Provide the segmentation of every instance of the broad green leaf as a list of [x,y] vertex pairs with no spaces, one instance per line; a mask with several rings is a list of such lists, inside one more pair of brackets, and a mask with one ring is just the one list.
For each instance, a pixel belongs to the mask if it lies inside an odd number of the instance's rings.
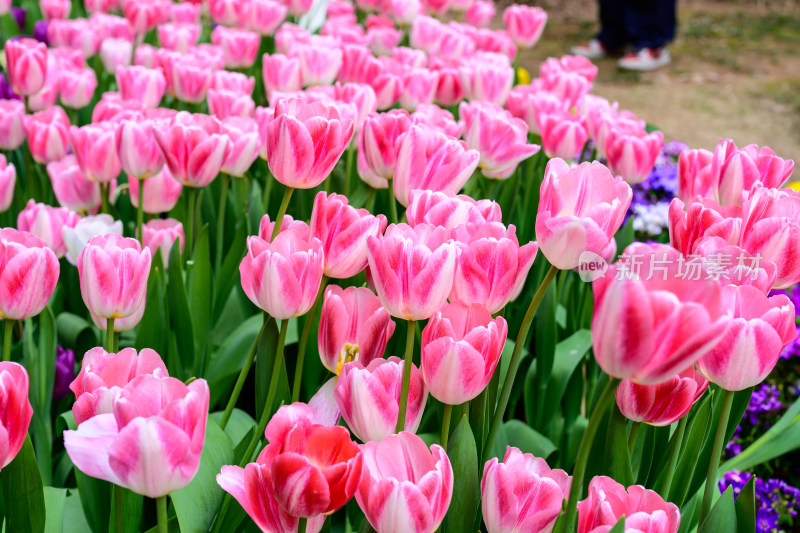
[[170,255],[168,268],[169,278],[167,285],[167,298],[169,306],[169,311],[173,327],[172,332],[176,341],[180,359],[184,372],[175,372],[176,376],[181,376],[192,369],[195,355],[192,317],[184,284],[182,266],[182,258],[179,246],[173,245]]
[[689,491],[690,482],[698,465],[702,463],[697,460],[702,448],[710,433],[711,427],[712,404],[711,397],[707,396],[700,407],[687,428],[688,436],[685,443],[672,481],[669,500],[679,506],[683,504]]
[[164,288],[165,274],[161,253],[162,253],[160,246],[156,251],[152,260],[148,284],[144,314],[138,327],[134,346],[139,350],[150,348],[161,354],[167,354],[168,348],[167,341],[169,337],[168,332],[169,325],[164,302]]
[[79,492],[76,490],[68,490],[63,510],[62,523],[63,533],[84,533],[92,531],[86,519],[82,505]]
[[222,395],[226,393],[231,389],[223,386],[226,380],[233,381],[242,368],[252,346],[255,341],[263,322],[263,315],[257,315],[248,319],[229,335],[217,352],[212,355],[207,375],[211,394],[211,406],[217,405]]
[[555,282],[548,289],[534,318],[534,345],[536,361],[536,390],[535,415],[532,421],[533,426],[539,428],[543,427],[544,407],[544,401],[549,378],[550,378],[555,358],[556,346],[558,339],[558,327],[556,323],[556,311],[558,306]]
[[25,442],[15,459],[0,472],[0,478],[5,508],[7,512],[5,527],[5,533],[41,533],[45,532],[46,514],[45,501],[42,480],[30,436],[26,436]]
[[88,321],[82,317],[68,312],[61,312],[56,319],[56,326],[58,338],[63,346],[74,347],[77,358],[81,358],[85,352],[99,344],[95,327]]
[[[248,413],[239,409],[234,409],[228,422],[224,430],[234,447],[235,447],[247,437],[251,434],[256,422]],[[219,424],[225,411],[218,411],[210,415],[214,422]]]
[[614,526],[607,532],[610,533],[624,533],[625,531],[625,516],[623,515]]
[[735,505],[737,525],[737,533],[755,533],[756,529],[755,489],[756,476],[753,474],[735,499]]
[[195,353],[194,357],[193,376],[205,376],[207,371],[206,364],[206,349],[211,321],[213,286],[212,288],[211,262],[209,244],[209,227],[206,223],[202,229],[196,243],[193,258],[193,264],[189,274],[189,302],[191,310],[192,328],[194,335],[194,347]]
[[237,229],[236,234],[225,256],[219,272],[217,273],[215,286],[216,290],[214,296],[214,309],[213,316],[218,318],[221,314],[229,295],[235,284],[239,283],[239,266],[246,252],[246,245],[247,229],[245,223],[240,223]]
[[224,494],[216,479],[223,465],[234,464],[234,457],[232,443],[225,433],[211,417],[207,424],[205,440],[198,471],[194,479],[184,488],[175,492],[170,495],[180,527],[182,531],[208,531],[211,526]]
[[[591,347],[592,343],[590,330],[583,329],[577,331],[556,345],[555,357],[550,377],[547,383],[547,390],[543,399],[544,405],[543,410],[545,418],[564,413],[560,406],[568,387],[571,377],[584,359],[587,352]],[[579,397],[578,402],[583,401]]]
[[479,495],[480,479],[478,473],[478,458],[475,440],[466,415],[461,420],[450,437],[447,450],[453,470],[454,489],[451,503],[442,525],[442,532],[447,533],[459,533],[469,531],[473,525],[479,504]]
[[689,533],[695,531],[697,524],[695,523],[698,519],[699,509],[702,497],[702,491],[698,491],[680,509],[681,519],[678,533]]
[[290,403],[291,395],[289,380],[287,375],[285,354],[276,354],[279,333],[278,326],[273,318],[269,317],[268,322],[259,341],[255,364],[256,380],[256,414],[259,418],[266,402],[276,356],[281,358],[277,390],[272,407],[274,413],[280,405]]
[[626,487],[634,484],[633,474],[631,468],[631,458],[629,453],[627,423],[627,419],[623,416],[615,402],[613,402],[611,408],[611,414],[609,420],[605,443],[605,473]]
[[744,471],[800,448],[800,401],[796,401],[781,417],[778,421],[754,442],[744,449],[741,454],[722,464],[720,468],[721,472],[736,470]]
[[[122,531],[126,533],[138,533],[140,529],[144,501],[144,497],[129,490],[124,488],[121,490],[122,512]],[[115,515],[111,513],[109,527],[109,531],[116,531]],[[116,493],[112,488],[111,505],[112,508],[116,508],[115,497]]]
[[45,533],[61,533],[63,530],[63,516],[67,493],[67,489],[50,487],[44,487],[44,499],[46,511],[46,516]]
[[634,218],[632,216],[623,227],[622,227],[616,232],[615,238],[617,245],[618,255],[622,255],[626,247],[633,243],[635,236],[633,225]]
[[[503,424],[503,428],[507,444],[518,448],[525,453],[531,453],[540,458],[546,459],[556,450],[556,446],[546,437],[542,435],[520,420],[513,419],[508,421]],[[501,451],[500,457],[505,453],[505,445]]]
[[737,531],[737,515],[735,507],[732,487],[730,485],[713,506],[703,522],[698,527],[698,533],[709,533],[732,532]]

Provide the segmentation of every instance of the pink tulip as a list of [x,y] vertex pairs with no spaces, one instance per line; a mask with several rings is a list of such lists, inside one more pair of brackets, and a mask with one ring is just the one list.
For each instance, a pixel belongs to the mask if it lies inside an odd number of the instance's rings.
[[84,0],[84,5],[85,9],[89,12],[96,13],[106,13],[110,11],[119,7],[120,3],[118,0]]
[[528,128],[525,122],[499,107],[488,103],[476,102],[466,103],[462,102],[459,108],[459,116],[465,121],[466,129],[464,136],[466,144],[480,153],[479,167],[485,177],[503,179],[510,177],[516,170],[521,161],[530,157],[539,151],[539,145],[528,144]]
[[209,89],[207,96],[209,114],[221,120],[230,117],[252,117],[255,109],[255,105],[250,95],[246,94],[242,94],[227,90],[221,90]]
[[222,166],[231,151],[228,137],[222,133],[220,123],[216,118],[198,114],[193,115],[187,112],[180,112],[167,124],[163,124],[154,129],[155,138],[163,154],[167,166],[174,177],[186,187],[204,187],[210,184],[220,172]]
[[[181,194],[183,187],[180,182],[174,179],[169,169],[165,166],[160,172],[144,181],[144,205],[143,210],[147,213],[156,215],[162,213],[166,213],[172,210],[176,206]],[[134,179],[129,182],[129,190],[131,201],[134,207],[138,208],[139,196],[139,180]]]
[[771,262],[758,259],[740,247],[728,244],[722,237],[708,236],[698,242],[694,249],[695,254],[705,258],[711,269],[712,276],[719,279],[723,285],[748,285],[756,288],[765,294],[769,293],[773,286],[777,275],[777,267]]
[[542,8],[523,5],[511,5],[505,9],[503,16],[503,20],[509,35],[515,44],[522,48],[531,48],[537,43],[541,36],[548,18],[546,13]]
[[431,318],[422,333],[421,356],[421,367],[423,378],[432,396],[445,404],[458,405],[473,399],[487,386],[493,375],[504,346],[507,334],[507,323],[501,316],[493,320],[490,312],[480,304],[465,304],[458,302],[446,305]]
[[455,271],[456,249],[446,229],[421,223],[412,228],[405,224],[393,225],[388,227],[383,237],[368,237],[368,259],[370,271],[383,306],[393,316],[407,320],[419,320],[430,318],[445,302],[452,288]]
[[551,73],[547,76],[534,81],[532,86],[539,90],[546,91],[554,95],[564,103],[564,108],[570,109],[579,105],[583,97],[587,95],[592,87],[592,83],[583,75],[579,73],[570,71],[558,70]]
[[277,180],[288,187],[305,188],[314,188],[326,179],[349,144],[353,133],[354,126],[352,120],[342,120],[336,107],[318,102],[311,102],[296,98],[280,100],[275,107],[274,117],[267,126],[267,157],[270,170]]
[[321,45],[300,45],[297,49],[297,55],[300,61],[301,76],[303,82],[303,86],[328,85],[334,82],[342,64],[342,51],[337,48],[331,48]]
[[634,422],[642,422],[655,426],[666,426],[670,425],[687,415],[694,404],[703,394],[708,386],[708,381],[691,366],[685,370],[661,383],[650,385],[639,385],[629,380],[623,380],[619,385],[616,391],[616,403],[623,415]]
[[743,193],[751,191],[757,181],[767,188],[780,188],[787,182],[794,168],[794,160],[778,158],[768,146],[760,148],[756,145],[751,144],[739,150],[731,139],[721,139],[716,147],[712,161],[713,190],[717,201],[722,205],[734,204],[741,205],[743,200]]
[[464,91],[463,80],[460,66],[442,63],[437,65],[434,70],[437,77],[434,102],[442,106],[454,106],[464,98]]
[[157,498],[184,487],[193,479],[198,470],[204,442],[209,402],[209,389],[205,380],[199,378],[187,386],[176,378],[141,375],[130,382],[113,401],[111,413],[97,415],[80,425],[77,431],[64,431],[64,443],[68,454],[76,467],[87,475],[108,481],[149,497]]
[[72,147],[78,164],[83,174],[87,179],[100,183],[108,183],[117,178],[121,170],[121,166],[115,140],[115,128],[106,122],[98,124],[91,124],[81,127],[72,126],[70,130]]
[[58,208],[36,202],[31,198],[19,214],[17,220],[17,226],[19,230],[28,232],[42,239],[58,258],[62,258],[67,251],[62,236],[62,228],[67,227],[71,228],[75,226],[80,218],[75,212],[63,207]]
[[167,19],[166,6],[159,0],[124,0],[124,14],[129,23],[137,34],[144,34],[153,29],[163,20]]
[[132,348],[126,348],[116,353],[108,353],[100,346],[87,351],[82,360],[81,369],[69,387],[76,397],[72,410],[76,423],[80,425],[87,420],[101,414],[113,413],[113,404],[122,391],[132,380],[141,375],[153,375],[157,377],[168,377],[167,368],[158,353],[151,349],[143,349],[138,353]]
[[6,156],[0,153],[0,212],[4,212],[8,210],[13,200],[16,181],[16,171],[15,166],[11,163],[7,163]]
[[114,39],[110,38],[104,40],[100,49],[100,56],[105,70],[114,75],[119,67],[126,67],[130,65],[132,61],[133,49],[132,43],[125,39]]
[[7,319],[18,320],[38,315],[43,310],[55,289],[59,277],[60,267],[55,254],[42,239],[29,233],[11,228],[0,229],[0,315]]
[[[310,228],[308,224],[301,220],[294,220],[291,215],[286,214],[282,220],[279,233],[289,232],[293,234],[295,239],[310,242]],[[275,223],[271,221],[269,215],[265,214],[262,218],[259,224],[259,231],[258,236],[263,240],[269,242],[271,239]]]
[[399,98],[400,105],[405,109],[413,112],[420,104],[432,104],[436,95],[438,77],[437,73],[424,68],[413,68],[406,70],[402,78],[403,91]]
[[123,120],[129,120],[133,117],[138,117],[144,112],[144,108],[140,102],[131,100],[122,100],[120,93],[105,92],[92,111],[92,123],[96,124],[103,122],[119,123]]
[[449,138],[444,134],[429,128],[412,126],[404,136],[398,152],[393,181],[394,193],[398,201],[406,207],[409,202],[409,192],[414,189],[426,189],[434,191],[448,190],[457,194],[476,169],[481,155],[475,150],[469,149],[464,142]]
[[30,38],[24,38],[16,40],[7,40],[5,44],[6,69],[12,89],[18,94],[28,96],[38,93],[44,87],[47,70],[47,45]]
[[64,110],[57,105],[25,117],[25,128],[27,132],[29,148],[35,161],[45,164],[62,159],[66,154],[69,147],[69,120]]
[[97,79],[94,70],[90,68],[78,69],[66,69],[62,70],[59,80],[59,91],[61,102],[67,107],[74,109],[80,109],[87,106],[91,101],[97,86]]
[[287,8],[283,3],[273,0],[251,0],[251,9],[249,18],[246,25],[248,29],[261,33],[263,35],[273,35],[286,18],[287,12]]
[[500,106],[504,105],[513,85],[514,75],[514,70],[504,57],[500,62],[497,58],[503,58],[494,54],[489,54],[489,57],[481,57],[476,55],[475,61],[462,71],[463,81],[467,99],[478,100],[493,103]]
[[24,367],[14,362],[0,362],[0,471],[12,462],[23,446],[32,417],[33,411],[28,397],[29,393],[29,377]]
[[316,298],[323,273],[324,260],[321,241],[315,238],[308,240],[302,239],[296,232],[281,232],[271,243],[259,237],[249,237],[247,243],[248,252],[240,265],[241,282],[245,293],[252,302],[278,320],[284,320],[305,314],[312,306]]
[[422,104],[410,115],[414,124],[426,125],[439,131],[452,138],[457,138],[461,136],[464,130],[464,125],[462,121],[456,121],[452,113],[435,105],[429,104]]
[[442,448],[434,443],[429,450],[423,441],[413,433],[402,432],[385,438],[379,442],[367,442],[362,449],[365,474],[356,495],[359,506],[372,526],[382,533],[428,533],[436,530],[441,523],[450,505],[453,489],[453,471],[448,457]]
[[221,133],[227,136],[229,140],[230,152],[223,163],[221,171],[232,176],[243,177],[258,156],[259,141],[258,124],[250,117],[230,117],[222,120],[221,127]]
[[589,485],[587,498],[578,503],[578,533],[602,533],[608,531],[624,516],[626,531],[640,531],[644,533],[677,533],[680,522],[680,513],[676,505],[665,501],[655,492],[637,484],[626,488],[609,477],[597,476],[592,479]]
[[623,132],[619,133],[613,126],[606,136],[605,150],[609,167],[615,174],[620,176],[627,182],[632,184],[642,182],[650,174],[663,145],[663,134],[658,130],[640,135],[631,135]]
[[151,263],[151,252],[146,247],[143,251],[138,240],[114,234],[92,237],[77,259],[82,299],[89,310],[102,318],[124,318],[132,315],[139,307],[145,298]]
[[738,244],[740,239],[742,224],[740,207],[735,205],[721,207],[712,199],[699,197],[684,210],[684,203],[677,198],[671,202],[669,210],[669,232],[671,245],[687,257],[691,256],[700,242],[709,237],[720,237],[729,244]]
[[466,10],[465,19],[467,23],[477,27],[484,28],[489,26],[496,13],[495,7],[493,1],[487,1],[479,0],[472,3]]
[[169,20],[174,23],[187,24],[195,24],[200,22],[202,11],[202,7],[201,3],[196,3],[187,2],[183,3],[175,4],[169,6]]
[[144,224],[142,228],[142,240],[144,247],[149,248],[154,255],[157,249],[161,249],[163,264],[167,268],[170,251],[177,240],[179,246],[180,252],[183,253],[185,242],[185,236],[182,223],[174,219],[168,218],[166,219],[153,219]]
[[407,112],[403,110],[393,110],[388,112],[376,114],[366,118],[358,138],[358,168],[359,176],[367,183],[374,188],[387,188],[389,179],[393,176],[402,135],[411,127],[411,120]]
[[68,18],[71,8],[71,0],[39,0],[39,5],[43,18],[48,21],[52,20]]
[[713,183],[712,162],[713,154],[707,150],[699,149],[697,150],[687,150],[680,153],[678,165],[678,186],[677,197],[685,203],[691,203],[696,196],[707,198],[713,198]]
[[311,236],[320,239],[324,254],[324,274],[330,278],[346,279],[358,274],[367,266],[367,240],[370,236],[376,237],[382,233],[386,226],[387,221],[384,215],[373,216],[365,209],[356,209],[348,205],[348,199],[342,195],[334,194],[328,195],[322,190],[315,198],[310,222]]
[[146,108],[153,108],[158,107],[166,88],[166,81],[164,75],[160,69],[150,69],[139,66],[117,68],[116,75],[117,84],[123,99],[140,101]]
[[188,52],[192,47],[196,45],[202,31],[201,25],[197,23],[170,23],[166,24],[160,24],[157,29],[159,41],[163,48],[180,52]]
[[27,97],[27,104],[29,112],[42,111],[56,105],[58,99],[60,75],[60,67],[59,62],[52,53],[48,53],[47,64],[47,71],[44,86],[40,91]]
[[485,463],[481,483],[482,506],[483,518],[487,528],[487,533],[513,533],[517,532],[536,533],[551,531],[556,519],[560,513],[563,500],[567,499],[572,479],[565,471],[558,469],[551,469],[545,461],[529,453],[523,453],[517,448],[508,446],[503,461],[493,458]]
[[[110,215],[104,214],[87,216],[80,219],[74,228],[66,227],[62,229],[62,235],[64,243],[67,249],[66,258],[72,265],[76,265],[76,259],[91,238],[100,235],[114,233],[121,236],[123,232],[122,222],[114,220]],[[98,204],[99,202],[99,191],[98,193]]]
[[158,144],[153,130],[154,126],[153,122],[145,120],[141,121],[123,120],[115,128],[115,143],[122,170],[130,177],[139,179],[153,176],[160,172],[165,163],[164,156]]
[[64,208],[81,213],[87,213],[96,210],[101,203],[100,190],[100,185],[96,182],[86,179],[79,166],[77,158],[72,154],[59,161],[47,164],[47,171],[58,203]]
[[358,361],[364,365],[368,365],[374,359],[383,357],[387,344],[395,329],[395,324],[388,313],[382,306],[378,297],[367,288],[359,287],[349,287],[344,290],[334,284],[325,289],[320,319],[318,342],[320,357],[324,366],[330,371],[338,374],[345,363],[351,360]]
[[768,297],[756,287],[728,285],[722,288],[722,305],[733,315],[729,319],[730,325],[722,338],[711,350],[698,361],[698,368],[708,379],[726,390],[737,391],[756,385],[765,379],[775,366],[783,349],[797,337],[794,304],[783,294]]
[[302,76],[300,63],[300,59],[296,57],[290,57],[280,54],[274,54],[270,55],[264,54],[262,61],[262,72],[263,80],[268,99],[271,101],[273,92],[277,91],[289,93],[299,91],[302,87]]
[[413,227],[421,223],[444,227],[448,230],[452,230],[459,226],[468,225],[480,227],[489,222],[501,222],[502,217],[499,205],[491,200],[477,200],[465,195],[456,195],[450,191],[435,192],[427,190],[411,190],[409,197],[409,206],[406,212],[409,225]]
[[312,0],[286,0],[284,2],[288,9],[288,13],[296,17],[305,14],[311,8]]
[[172,90],[176,98],[180,101],[197,104],[206,99],[207,93],[212,81],[213,73],[213,69],[208,67],[207,64],[198,60],[187,60],[189,61],[176,60],[171,63],[170,68],[170,72],[166,78],[173,80]]
[[23,102],[15,100],[0,100],[0,150],[12,151],[21,146],[25,138],[26,133],[24,124],[25,120],[25,107]]
[[588,139],[588,133],[586,126],[585,119],[579,115],[565,112],[538,115],[539,129],[541,133],[543,148],[548,157],[569,160],[576,160],[581,154]]
[[216,23],[228,26],[235,26],[241,18],[246,12],[246,8],[249,7],[249,2],[237,0],[209,0],[208,5],[210,16]]
[[703,260],[685,262],[679,252],[666,245],[634,243],[625,250],[620,261],[610,266],[604,276],[595,280],[593,286],[595,302],[592,333],[595,358],[602,369],[611,376],[647,385],[659,383],[669,379],[711,351],[724,335],[730,321],[726,316],[718,281],[709,278]]
[[617,132],[617,135],[630,135],[636,137],[641,137],[646,135],[646,123],[625,111],[609,111],[599,117],[588,115],[587,125],[588,127],[591,119],[595,122],[589,127],[590,134],[594,141],[597,152],[600,157],[605,157],[607,148],[609,132],[613,129]]
[[259,48],[261,40],[261,34],[245,30],[229,28],[222,26],[217,26],[212,33],[211,37],[212,43],[222,48],[225,55],[225,64],[226,68],[237,69],[248,68],[254,64]]
[[251,95],[255,85],[255,79],[242,73],[222,70],[214,72],[211,88],[218,90],[225,90],[232,91],[239,94],[244,94]]
[[397,29],[393,27],[373,27],[368,29],[366,36],[370,49],[377,55],[390,55],[392,50],[399,45],[403,37],[403,32]]
[[577,268],[589,258],[583,255],[588,253],[608,259],[617,250],[613,236],[621,225],[632,198],[631,187],[598,162],[586,162],[572,169],[562,159],[552,159],[547,165],[540,192],[540,202],[536,219],[536,233],[539,245],[549,262],[560,269],[565,270]]

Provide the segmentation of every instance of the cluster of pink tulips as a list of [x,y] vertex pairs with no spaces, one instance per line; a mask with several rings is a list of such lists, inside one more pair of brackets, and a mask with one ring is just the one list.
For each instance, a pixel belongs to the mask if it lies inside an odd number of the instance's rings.
[[[755,386],[766,378],[797,333],[793,302],[769,291],[800,283],[800,193],[786,187],[795,165],[767,148],[721,140],[714,151],[692,150],[680,154],[678,195],[669,208],[669,232],[660,243],[633,242],[628,215],[634,188],[651,174],[664,137],[626,109],[590,93],[598,68],[582,57],[550,58],[531,81],[518,54],[541,38],[548,16],[541,8],[511,5],[494,24],[495,5],[484,0],[206,0],[42,0],[26,3],[29,17],[41,18],[46,42],[5,35],[3,70],[13,98],[0,100],[0,263],[0,314],[5,326],[0,378],[0,460],[6,531],[182,531],[299,533],[334,530],[386,533],[636,532],[721,531],[730,523],[747,532],[747,497],[720,496],[716,484],[722,451]],[[56,343],[77,351],[80,368],[56,359]],[[67,400],[54,397],[53,382],[70,383]],[[0,14],[10,23],[9,0],[0,0]]]

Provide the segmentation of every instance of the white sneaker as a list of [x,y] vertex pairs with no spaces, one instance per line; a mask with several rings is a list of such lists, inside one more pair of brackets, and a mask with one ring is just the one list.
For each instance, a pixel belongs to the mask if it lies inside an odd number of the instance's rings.
[[622,69],[638,71],[651,71],[666,66],[672,61],[669,52],[666,48],[658,48],[654,49],[644,48],[637,52],[629,53],[619,60],[618,65]]
[[591,60],[594,59],[599,59],[605,57],[606,53],[606,48],[598,39],[591,39],[590,41],[572,47],[570,52],[574,55],[579,55]]

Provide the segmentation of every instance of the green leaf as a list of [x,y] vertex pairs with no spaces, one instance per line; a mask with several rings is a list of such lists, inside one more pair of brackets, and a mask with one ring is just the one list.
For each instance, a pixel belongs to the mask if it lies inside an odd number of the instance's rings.
[[208,531],[221,504],[224,492],[215,479],[223,465],[233,464],[234,456],[231,440],[213,419],[209,418],[207,425],[205,440],[198,471],[194,479],[184,488],[170,495],[180,527],[182,531]]
[[209,335],[211,321],[212,291],[211,262],[209,244],[209,227],[206,223],[202,229],[195,245],[192,268],[189,275],[189,300],[191,311],[192,326],[194,335],[194,347],[195,351],[193,376],[204,376],[206,361],[205,352]]
[[712,402],[710,396],[706,396],[688,428],[688,436],[675,472],[671,486],[669,501],[674,503],[680,507],[685,501],[694,472],[698,464],[698,457],[711,430]]
[[558,339],[558,327],[556,323],[556,312],[558,304],[555,284],[551,284],[544,296],[540,306],[534,318],[534,346],[536,357],[536,389],[535,416],[531,424],[539,429],[543,426],[542,422],[545,415],[544,406],[544,401],[555,358],[556,346]]
[[67,493],[67,489],[63,489],[51,487],[44,487],[44,500],[46,511],[46,516],[45,533],[62,533],[63,529],[63,516]]
[[59,340],[63,346],[74,347],[76,355],[79,359],[85,352],[99,344],[95,327],[88,321],[82,317],[68,312],[61,312],[56,319],[56,327]]
[[279,333],[277,324],[273,318],[269,317],[260,339],[256,355],[256,417],[260,417],[267,398],[269,386],[276,357],[281,357],[280,373],[277,390],[272,407],[273,413],[280,405],[290,403],[291,395],[284,354],[276,354]]
[[[126,533],[138,533],[140,530],[144,500],[143,496],[135,493],[128,489],[121,489],[122,515],[122,531]],[[108,531],[116,531],[115,517],[112,513],[110,520]],[[111,507],[116,508],[115,497],[116,493],[112,488]]]
[[544,399],[545,403],[544,411],[545,416],[561,411],[558,407],[566,391],[570,379],[592,345],[591,331],[586,329],[582,329],[577,331],[557,344],[555,354],[555,358],[547,388],[547,392]]
[[144,314],[136,332],[135,347],[139,350],[150,348],[161,354],[167,355],[168,349],[168,319],[164,302],[164,269],[161,257],[161,248],[158,247],[152,261],[148,284]]
[[224,259],[220,269],[216,276],[214,300],[214,308],[213,317],[219,317],[220,316],[231,291],[240,280],[238,267],[245,254],[246,246],[247,231],[246,224],[242,222],[238,226],[236,234]]
[[611,409],[611,414],[609,420],[605,444],[606,451],[605,458],[605,471],[608,476],[613,478],[626,487],[634,484],[628,443],[627,420],[620,411],[615,401]]
[[5,526],[5,533],[41,533],[45,532],[46,513],[43,484],[30,436],[26,436],[23,446],[15,459],[0,472],[4,502],[4,508],[8,511]]
[[624,226],[623,226],[616,232],[615,238],[617,245],[618,255],[620,255],[624,252],[625,248],[633,242],[635,238],[635,232],[633,226],[634,217],[631,217]]
[[[170,516],[167,521],[167,529],[168,533],[182,533],[182,529],[176,516]],[[160,533],[157,525],[144,532],[147,533]]]
[[731,532],[737,531],[737,515],[734,502],[732,486],[729,486],[710,511],[703,522],[698,527],[698,533],[708,533]]
[[442,525],[442,532],[447,533],[458,533],[470,531],[474,522],[479,504],[479,495],[480,479],[478,475],[478,458],[475,440],[466,415],[464,415],[451,436],[448,443],[448,454],[453,470],[454,489],[451,503]]
[[20,29],[12,15],[11,11],[8,12],[0,17],[0,34],[3,34],[4,39],[8,39],[17,35],[20,33]]
[[[234,448],[240,444],[245,439],[249,440],[252,431],[256,425],[256,421],[247,413],[239,409],[234,409],[228,422],[224,430],[231,442]],[[218,411],[210,415],[214,422],[219,424],[224,413],[223,411]]]
[[[545,459],[551,455],[556,450],[556,446],[546,437],[542,435],[520,420],[513,419],[503,423],[503,428],[507,444],[518,448],[525,453],[531,453],[538,457]],[[499,456],[502,456],[505,452],[505,447],[504,445]]]
[[87,521],[82,507],[80,495],[77,490],[69,490],[65,502],[62,519],[63,533],[85,533],[92,530]]
[[263,323],[263,315],[258,315],[250,318],[245,321],[225,339],[220,348],[211,358],[207,375],[211,394],[211,405],[217,405],[223,393],[227,393],[227,388],[222,386],[226,380],[233,380],[243,366],[245,361]]
[[624,533],[625,531],[625,516],[623,515],[614,526],[614,527],[609,530],[608,533]]
[[755,533],[756,529],[755,488],[756,475],[751,475],[748,481],[735,499],[735,506],[737,525],[737,533]]
[[[174,335],[177,345],[180,360],[184,371],[192,369],[195,356],[194,345],[194,337],[191,314],[184,283],[182,268],[182,259],[179,246],[173,245],[170,255],[168,270],[169,278],[167,285],[167,296]],[[176,372],[176,375],[182,376],[184,372]]]

